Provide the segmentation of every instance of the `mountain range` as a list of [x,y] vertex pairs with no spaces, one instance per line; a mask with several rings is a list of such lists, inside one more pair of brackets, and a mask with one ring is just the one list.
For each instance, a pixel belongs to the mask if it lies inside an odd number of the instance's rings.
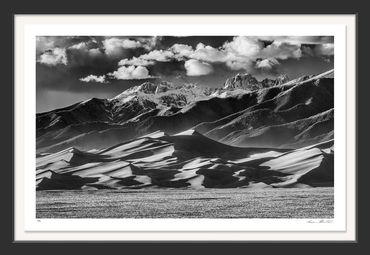
[[[48,112],[36,114],[37,141],[37,153],[54,152],[71,147],[75,147],[85,150],[105,148],[140,136],[160,130],[170,135],[192,128],[205,136],[230,145],[262,147],[297,148],[328,140],[333,139],[334,93],[334,78],[326,78],[334,74],[332,70],[316,76],[306,76],[286,83],[265,88],[250,90],[243,89],[236,86],[232,89],[215,89],[203,88],[190,84],[175,88],[167,83],[158,84],[146,83],[129,89],[111,99],[99,99],[95,98],[66,107]],[[225,87],[231,83],[227,81]]]

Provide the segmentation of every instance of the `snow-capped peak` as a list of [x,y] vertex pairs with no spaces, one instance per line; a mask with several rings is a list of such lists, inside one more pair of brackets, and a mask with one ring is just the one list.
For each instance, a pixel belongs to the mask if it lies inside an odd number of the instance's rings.
[[250,74],[247,73],[243,74],[238,73],[237,75],[231,78],[227,79],[224,85],[224,89],[231,89],[231,90],[239,88],[248,89],[257,85],[258,83],[257,79]]

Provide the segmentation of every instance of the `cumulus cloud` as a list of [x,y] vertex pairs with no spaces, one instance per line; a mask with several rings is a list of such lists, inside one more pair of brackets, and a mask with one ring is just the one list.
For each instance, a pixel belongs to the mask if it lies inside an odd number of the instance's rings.
[[139,56],[139,59],[155,61],[162,62],[168,62],[174,60],[181,61],[189,59],[195,59],[200,61],[209,62],[225,62],[227,55],[227,53],[219,49],[214,48],[210,46],[204,45],[203,43],[199,43],[194,50],[190,45],[180,44],[175,44],[166,50],[153,50],[146,54]]
[[199,43],[194,50],[190,45],[180,44],[174,44],[169,48],[165,50],[154,50],[142,55],[137,58],[141,59],[162,62],[168,62],[174,60],[181,61],[189,59],[195,59],[200,61],[209,62],[222,62],[226,61],[227,53],[221,49],[214,48],[210,46]]
[[113,38],[109,38],[102,41],[104,48],[106,54],[112,56],[121,54],[122,50],[125,49],[135,49],[143,46],[141,42],[134,40],[127,39]]
[[[198,43],[195,48],[185,44],[174,44],[170,47],[166,49],[156,49],[137,57],[121,60],[120,65],[129,65],[144,66],[153,65],[157,62],[184,61],[195,60],[199,60],[188,62],[187,66],[205,66],[208,68],[198,68],[201,70],[209,70],[213,66],[205,64],[216,63],[223,63],[232,70],[242,70],[253,71],[253,68],[262,68],[266,69],[269,67],[264,65],[273,65],[280,60],[285,60],[291,58],[298,59],[302,57],[302,49],[301,42],[312,42],[331,41],[330,37],[291,37],[287,36],[269,37],[237,36],[230,41],[225,42],[223,45],[217,48],[202,43]],[[269,59],[264,61],[260,61],[256,63],[257,59]],[[318,48],[317,51],[326,51],[322,48]],[[264,41],[272,41],[268,45]]]
[[199,43],[196,47],[196,48],[194,52],[188,56],[191,58],[203,61],[212,62],[225,62],[227,58],[227,54],[228,53],[223,50],[219,49],[206,45],[202,44],[204,43]]
[[302,56],[301,46],[297,44],[292,44],[287,42],[275,41],[273,43],[262,49],[260,53],[260,57],[268,58],[272,58],[284,60],[289,58],[293,58],[298,59]]
[[185,61],[185,62],[184,66],[186,70],[188,76],[201,76],[209,74],[213,72],[213,68],[209,63],[198,61],[200,60],[193,59],[192,59]]
[[230,68],[234,70],[245,69],[252,67],[253,59],[257,57],[263,47],[263,43],[258,40],[259,39],[248,37],[235,37],[233,41],[227,42],[220,48],[216,48],[199,42],[195,48],[188,45],[182,44],[175,44],[166,50],[153,50],[146,54],[139,56],[138,59],[162,62],[168,62],[173,60],[180,61],[197,60],[199,61],[194,61],[188,62],[187,66],[204,66],[204,68],[200,68],[200,70],[211,70],[212,66],[206,63],[225,63]]
[[88,50],[88,47],[87,42],[81,42],[77,44],[75,44],[69,47],[69,49],[84,50]]
[[59,64],[67,65],[68,61],[67,60],[66,49],[62,48],[53,48],[55,49],[45,51],[44,53],[40,55],[38,62],[51,66],[55,66]]
[[153,50],[146,54],[142,55],[139,57],[140,59],[157,61],[160,62],[168,62],[174,59],[177,59],[178,57],[172,51],[168,50]]
[[189,56],[194,52],[193,47],[189,46],[190,45],[180,44],[174,44],[171,48],[172,51],[177,54],[181,56]]
[[154,65],[155,64],[154,61],[152,61],[140,58],[134,57],[130,59],[123,59],[119,61],[118,65],[120,66],[127,65],[144,66]]
[[125,67],[127,66],[121,66],[114,72],[107,74],[113,78],[120,80],[138,80],[143,79],[156,78],[154,77],[149,75],[149,71],[146,67],[140,66],[131,66]]
[[80,81],[89,83],[90,82],[103,83],[107,83],[106,78],[106,76],[104,75],[99,76],[93,75],[89,75],[87,76],[79,79]]
[[141,59],[147,59],[155,61],[166,62],[173,60],[189,60],[194,59],[204,63],[225,63],[231,70],[239,70],[243,69],[248,70],[255,67],[255,60],[259,58],[268,59],[279,59],[284,60],[290,58],[294,58],[298,59],[303,55],[299,44],[293,44],[293,43],[276,40],[266,47],[259,37],[236,36],[229,42],[225,42],[222,47],[216,48],[200,43],[193,49],[191,46],[183,44],[175,44],[167,50],[155,50],[139,57]]
[[254,59],[261,57],[260,54],[262,50],[264,45],[258,38],[254,37],[239,36],[233,38],[232,42],[226,42],[223,46],[224,51],[226,51],[227,55],[225,64],[232,70],[239,70],[243,69],[249,71],[254,68]]
[[[81,42],[77,44],[75,44],[69,47],[68,48],[69,51],[73,51],[77,52],[81,55],[82,54],[86,54],[92,57],[97,57],[102,55],[102,53],[100,49],[98,48],[90,48],[91,46],[91,42],[95,43],[97,43],[92,41],[90,42]],[[83,57],[85,56],[81,56],[79,57]],[[90,43],[90,47],[89,45]]]
[[[334,55],[334,37],[330,36],[236,36],[232,38],[228,37],[227,41],[214,43],[207,45],[192,38],[187,46],[186,40],[181,40],[182,43],[169,44],[174,40],[165,41],[167,37],[135,37],[131,38],[123,37],[102,37],[37,37],[37,61],[48,66],[67,65],[72,70],[78,67],[89,68],[90,72],[99,74],[103,73],[107,75],[91,75],[81,78],[81,71],[77,77],[84,82],[97,82],[104,83],[111,79],[129,80],[155,78],[151,75],[168,73],[173,71],[184,72],[183,65],[188,76],[197,76],[208,75],[214,71],[213,65],[226,67],[227,71],[234,70],[244,70],[251,73],[267,72],[271,74],[276,73],[281,63],[285,65],[283,60],[292,59],[299,59],[303,57],[315,57],[319,56],[323,59],[331,59],[330,56]],[[174,64],[171,68],[167,62]],[[120,57],[117,68],[117,62]]]
[[253,37],[239,36],[238,37],[234,37],[234,39],[230,42],[225,43],[223,47],[224,47],[226,51],[230,54],[238,56],[242,56],[250,58],[255,57],[259,54],[263,47],[263,43],[257,38]]

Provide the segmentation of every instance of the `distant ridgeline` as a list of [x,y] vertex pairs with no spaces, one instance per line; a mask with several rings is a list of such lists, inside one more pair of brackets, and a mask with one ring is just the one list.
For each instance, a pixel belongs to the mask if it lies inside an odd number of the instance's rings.
[[75,147],[83,150],[100,149],[139,137],[159,130],[171,135],[189,129],[194,129],[205,136],[226,144],[247,147],[263,147],[296,148],[333,139],[334,95],[334,87],[333,70],[314,76],[306,76],[280,84],[277,80],[273,85],[263,88],[258,87],[254,78],[249,75],[239,75],[226,81],[224,88],[218,89],[204,88],[189,84],[179,87],[174,87],[169,83],[163,82],[157,85],[147,83],[128,89],[112,99],[99,99],[95,98],[63,108],[43,113],[37,114],[37,153],[54,152],[71,147]]

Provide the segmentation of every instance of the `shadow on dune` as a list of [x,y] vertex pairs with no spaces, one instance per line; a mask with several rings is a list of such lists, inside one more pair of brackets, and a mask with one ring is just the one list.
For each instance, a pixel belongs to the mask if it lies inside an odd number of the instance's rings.
[[280,187],[291,187],[299,184],[313,186],[333,186],[333,164],[334,156],[331,149],[333,145],[332,141],[303,148],[298,150],[259,148],[240,148],[223,144],[205,137],[193,130],[177,135],[169,136],[162,132],[155,132],[152,137],[138,138],[125,143],[121,143],[100,151],[90,152],[85,152],[75,149],[69,149],[53,154],[49,154],[37,158],[38,171],[37,178],[37,186],[38,190],[53,189],[116,189],[129,188],[133,189],[144,188],[189,188],[193,189],[212,188],[263,187],[267,188]]

